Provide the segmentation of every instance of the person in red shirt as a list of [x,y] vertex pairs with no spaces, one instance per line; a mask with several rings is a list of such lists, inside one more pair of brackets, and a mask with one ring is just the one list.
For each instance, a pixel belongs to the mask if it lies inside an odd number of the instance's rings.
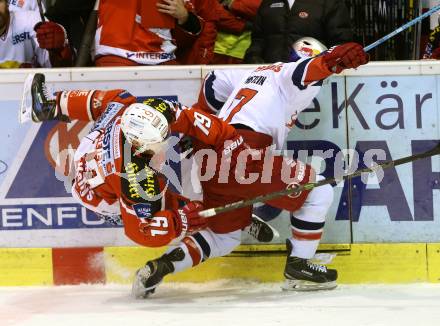
[[[124,225],[126,235],[135,242],[143,246],[158,247],[166,245],[176,238],[206,226],[208,221],[190,214],[192,210],[202,209],[201,203],[190,203],[181,210],[162,210],[162,199],[165,182],[160,173],[154,169],[154,160],[161,155],[171,131],[190,135],[215,148],[223,146],[223,142],[228,139],[236,139],[238,135],[235,129],[214,116],[210,116],[199,110],[184,107],[179,104],[156,98],[149,98],[139,103],[136,98],[122,88],[108,91],[94,90],[57,91],[56,98],[52,99],[45,92],[45,78],[43,74],[29,75],[25,83],[24,100],[29,106],[23,105],[21,113],[21,122],[53,120],[69,121],[73,119],[95,122],[91,132],[82,139],[74,157],[75,175],[72,190],[72,196],[83,205],[105,219],[118,222]],[[172,201],[167,206],[177,208],[176,199],[172,199],[172,194],[164,195]],[[200,124],[199,121],[209,121],[209,125]]]
[[[95,37],[95,66],[127,66],[144,65],[177,64],[176,51],[176,43],[181,44],[190,40],[192,42],[197,38],[204,26],[204,21],[197,15],[193,4],[188,0],[172,0],[154,1],[126,0],[122,7],[119,0],[107,0],[99,2],[98,15],[98,24]],[[182,38],[187,41],[178,41]]]

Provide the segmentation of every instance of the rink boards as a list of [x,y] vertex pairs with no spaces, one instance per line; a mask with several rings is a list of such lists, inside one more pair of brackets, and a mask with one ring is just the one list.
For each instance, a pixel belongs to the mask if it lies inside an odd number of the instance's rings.
[[[72,200],[65,168],[60,162],[59,152],[76,148],[80,138],[86,134],[90,126],[75,121],[70,124],[52,123],[19,125],[16,119],[22,84],[27,70],[7,70],[0,75],[0,137],[2,141],[0,152],[0,275],[0,285],[29,284],[74,284],[80,282],[129,282],[135,269],[160,252],[137,247],[124,236],[123,229],[107,225]],[[440,64],[435,62],[377,62],[326,80],[321,92],[309,109],[300,114],[286,144],[287,155],[301,156],[301,151],[311,154],[310,148],[320,151],[323,158],[317,152],[311,164],[326,177],[333,177],[335,173],[357,157],[362,164],[369,150],[380,149],[383,160],[395,159],[428,150],[439,140],[439,80]],[[342,283],[438,281],[438,261],[440,237],[440,159],[436,157],[386,170],[382,184],[373,178],[349,180],[335,185],[335,199],[327,217],[322,249],[337,249],[339,254],[334,261]],[[188,104],[195,103],[203,76],[213,67],[205,66],[161,67],[62,69],[45,70],[51,90],[91,88],[102,89],[125,88],[137,96],[166,96]],[[267,281],[281,280],[285,257],[282,244],[289,233],[289,215],[284,213],[270,223],[282,233],[269,247],[257,244],[245,235],[243,241],[247,246],[229,256],[206,262],[192,272],[186,272],[169,278],[178,281],[193,281],[234,277]],[[195,191],[185,179],[189,162],[183,161],[174,165],[187,195]]]
[[[138,247],[109,247],[107,248],[66,248],[60,249],[12,248],[0,249],[0,286],[31,285],[59,285],[89,283],[131,283],[134,272],[148,260],[158,257],[164,250]],[[440,282],[440,244],[410,243],[412,244],[358,244],[331,246],[321,245],[320,249],[337,250],[337,255],[329,266],[337,269],[339,274],[338,283],[343,284],[370,283],[387,283]],[[226,279],[238,279],[265,282],[282,282],[286,254],[279,245],[259,245],[259,249],[252,246],[241,246],[230,255],[209,260],[194,268],[177,274],[167,276],[165,282],[202,282]]]

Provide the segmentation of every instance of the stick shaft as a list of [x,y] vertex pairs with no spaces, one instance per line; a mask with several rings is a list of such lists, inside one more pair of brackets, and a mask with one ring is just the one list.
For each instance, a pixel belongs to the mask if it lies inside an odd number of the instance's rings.
[[90,50],[95,36],[98,16],[99,0],[95,0],[95,4],[93,9],[89,15],[78,52],[78,56],[75,63],[75,67],[83,67],[88,65],[91,60]]
[[315,183],[307,183],[294,188],[285,189],[275,192],[269,194],[261,195],[251,199],[243,200],[222,206],[201,211],[199,215],[203,217],[210,217],[222,213],[255,204],[255,203],[267,201],[275,198],[291,194],[304,190],[311,190],[316,187],[322,186],[328,184],[359,176],[364,173],[373,172],[379,169],[383,169],[408,163],[435,155],[440,154],[440,142],[436,147],[426,152],[409,156],[395,160],[388,161],[378,164],[373,167],[360,169],[351,174],[345,175],[340,179],[334,178],[325,179]]
[[440,5],[437,5],[421,15],[408,22],[395,30],[369,45],[365,47],[364,46],[364,51],[367,52],[372,49],[393,37],[397,34],[417,23],[437,11],[440,10]]
[[41,21],[44,22],[46,21],[44,14],[44,11],[42,6],[42,2],[41,1],[43,0],[37,0],[38,7],[40,15]]

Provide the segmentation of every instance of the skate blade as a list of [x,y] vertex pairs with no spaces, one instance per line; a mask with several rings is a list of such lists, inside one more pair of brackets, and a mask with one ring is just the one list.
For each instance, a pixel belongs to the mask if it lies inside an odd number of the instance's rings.
[[267,222],[262,219],[258,216],[254,214],[252,214],[252,217],[258,220],[266,225],[272,230],[273,234],[273,239],[271,241],[274,239],[279,238],[279,236],[280,236],[278,231]]
[[302,280],[296,280],[286,279],[284,284],[281,287],[283,291],[310,291],[325,290],[329,290],[333,289],[337,287],[337,285],[336,281],[334,281],[323,283],[319,283]]
[[[142,271],[142,276],[140,275],[140,271],[136,271],[134,282],[133,280],[131,295],[136,299],[143,299],[147,298],[150,294],[154,293],[155,287],[150,288],[146,288],[142,282],[142,278],[147,278],[151,275],[151,271],[148,267],[148,270],[146,270]],[[142,269],[147,269],[147,267],[146,267]]]
[[32,83],[34,76],[34,74],[29,74],[26,78],[24,83],[21,104],[19,111],[19,114],[18,119],[20,123],[24,123],[32,120],[32,98],[31,89]]

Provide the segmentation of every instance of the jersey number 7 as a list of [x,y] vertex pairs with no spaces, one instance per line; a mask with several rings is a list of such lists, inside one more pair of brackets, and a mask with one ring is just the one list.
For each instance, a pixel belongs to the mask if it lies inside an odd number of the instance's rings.
[[241,110],[243,106],[251,100],[258,92],[257,90],[247,88],[243,88],[239,90],[234,99],[231,103],[230,107],[228,109],[238,100],[238,102],[235,106],[231,111],[225,122],[229,123],[232,119],[235,114]]

